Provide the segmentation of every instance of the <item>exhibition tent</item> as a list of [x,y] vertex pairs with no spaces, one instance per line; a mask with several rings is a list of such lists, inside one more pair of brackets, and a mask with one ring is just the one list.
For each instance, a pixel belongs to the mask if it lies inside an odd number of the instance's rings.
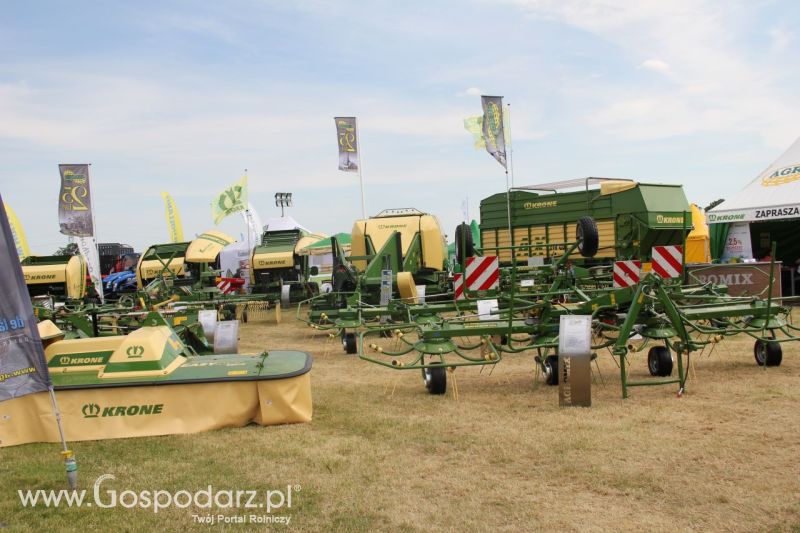
[[724,202],[707,213],[707,220],[711,224],[712,254],[716,260],[721,256],[727,240],[730,224],[735,224],[740,228],[747,227],[752,235],[753,250],[751,255],[765,255],[771,241],[778,242],[778,257],[782,257],[785,263],[800,257],[800,238],[796,231],[796,224],[787,221],[800,218],[800,137],[785,152],[731,199]]

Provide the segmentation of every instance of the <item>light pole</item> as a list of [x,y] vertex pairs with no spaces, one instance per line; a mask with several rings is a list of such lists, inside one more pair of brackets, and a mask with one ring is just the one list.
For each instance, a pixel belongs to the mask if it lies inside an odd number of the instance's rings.
[[284,207],[292,207],[292,193],[275,193],[275,205],[281,208],[281,217],[285,216],[284,215]]

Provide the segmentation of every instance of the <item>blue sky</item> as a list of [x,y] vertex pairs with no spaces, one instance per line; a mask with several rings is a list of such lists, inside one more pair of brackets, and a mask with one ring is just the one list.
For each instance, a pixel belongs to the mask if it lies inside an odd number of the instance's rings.
[[[511,106],[514,176],[517,185],[587,176],[627,177],[646,181],[683,184],[690,200],[701,204],[736,193],[800,135],[800,84],[798,26],[800,3],[772,1],[474,0],[430,2],[268,1],[238,0],[223,2],[4,2],[0,31],[0,192],[20,217],[33,252],[47,254],[64,242],[57,225],[58,163],[91,162],[99,241],[127,241],[138,248],[168,240],[160,191],[174,195],[188,235],[211,228],[210,198],[248,169],[251,198],[262,218],[280,215],[273,201],[274,192],[293,191],[296,205],[288,212],[311,230],[329,233],[348,231],[360,213],[357,177],[338,171],[334,115],[357,115],[359,120],[368,213],[391,207],[415,207],[438,215],[449,235],[461,218],[461,201],[469,195],[471,216],[477,218],[480,199],[505,189],[503,170],[485,151],[475,151],[461,119],[480,113],[480,93],[502,95]],[[232,217],[220,227],[238,237],[244,230],[241,219]]]

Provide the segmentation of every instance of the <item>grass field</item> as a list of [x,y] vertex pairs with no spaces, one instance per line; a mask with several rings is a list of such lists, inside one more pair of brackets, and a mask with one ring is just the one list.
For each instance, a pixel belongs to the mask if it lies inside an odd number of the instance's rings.
[[[427,395],[418,372],[385,369],[345,355],[338,344],[326,346],[322,334],[310,339],[301,324],[288,321],[281,325],[245,324],[239,348],[252,352],[266,347],[306,349],[316,357],[312,373],[315,419],[309,424],[271,427],[252,426],[191,435],[74,443],[83,486],[89,488],[98,476],[112,473],[117,479],[103,483],[104,490],[201,490],[212,484],[215,490],[294,490],[292,509],[273,513],[290,517],[290,524],[266,526],[215,524],[207,529],[250,529],[256,527],[302,531],[433,530],[589,530],[672,531],[677,530],[800,531],[800,346],[785,344],[783,366],[766,369],[755,367],[750,339],[728,340],[697,359],[686,395],[677,399],[674,386],[637,388],[628,400],[621,400],[617,367],[608,354],[601,354],[600,365],[605,384],[594,386],[592,408],[558,408],[556,388],[533,385],[532,356],[508,357],[490,373],[473,368],[457,370],[460,399]],[[17,489],[64,488],[64,475],[56,444],[0,448],[0,530],[174,531],[202,527],[191,515],[206,513],[201,509],[106,509],[22,508]],[[645,357],[635,357],[632,374],[645,375]],[[231,516],[253,514],[244,510],[212,510]]]

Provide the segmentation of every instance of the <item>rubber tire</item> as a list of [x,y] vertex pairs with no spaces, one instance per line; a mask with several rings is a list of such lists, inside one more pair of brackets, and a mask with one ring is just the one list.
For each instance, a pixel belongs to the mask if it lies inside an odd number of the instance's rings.
[[596,223],[592,217],[586,216],[581,218],[577,221],[576,228],[576,240],[580,241],[578,249],[583,257],[591,258],[595,256],[599,248],[599,235]]
[[[456,227],[455,234],[455,244],[456,260],[459,265],[466,260],[466,258],[474,255],[474,244],[471,229],[469,225],[464,222]],[[462,249],[462,234],[464,237],[464,249]]]
[[754,356],[758,366],[764,366],[765,362],[767,366],[780,366],[782,359],[782,348],[779,342],[764,342],[760,340],[756,340],[754,347]]
[[545,370],[545,384],[553,386],[558,385],[559,381],[558,370],[558,355],[551,355],[546,357],[544,364]]
[[443,365],[439,367],[427,367],[422,369],[424,383],[428,392],[433,395],[442,395],[446,393],[447,382],[446,373],[446,369]]
[[343,339],[343,343],[346,354],[356,354],[358,351],[356,333],[345,333]]
[[670,351],[665,346],[654,346],[648,352],[648,370],[652,376],[666,377],[671,375],[673,368],[673,361]]

